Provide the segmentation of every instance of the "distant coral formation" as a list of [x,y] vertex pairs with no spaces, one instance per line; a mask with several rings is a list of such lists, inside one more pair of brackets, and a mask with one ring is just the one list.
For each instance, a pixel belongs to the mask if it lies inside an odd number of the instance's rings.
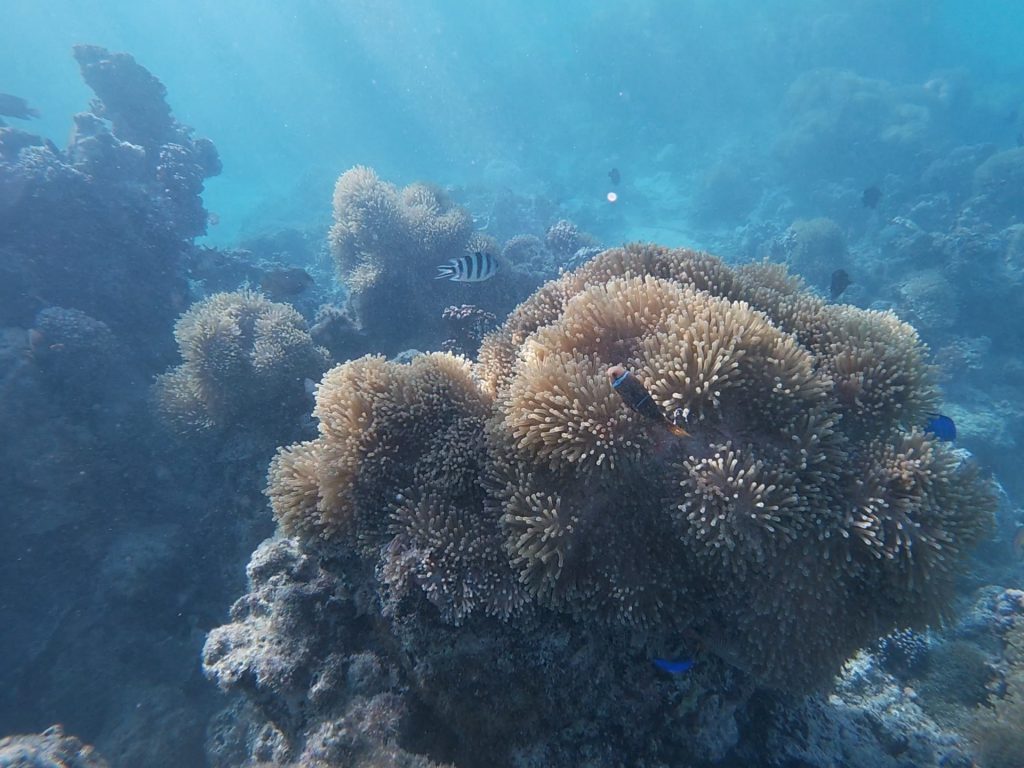
[[[551,723],[572,721],[580,701],[615,709],[587,679],[668,641],[706,649],[701,668],[722,686],[731,668],[752,686],[805,691],[825,683],[855,650],[897,627],[925,625],[941,617],[965,553],[991,522],[993,495],[974,469],[918,427],[937,398],[924,348],[913,329],[889,314],[827,304],[778,267],[762,265],[733,269],[708,254],[646,245],[610,250],[540,289],[485,339],[476,365],[446,354],[422,355],[406,366],[369,356],[337,367],[326,375],[317,393],[318,438],[282,449],[271,465],[268,492],[281,532],[381,601],[383,625],[410,657],[402,666],[427,708],[454,730],[462,748],[541,737],[556,740]],[[634,372],[666,417],[658,420],[632,410],[612,387],[606,372],[618,364]],[[515,703],[538,653],[545,658],[545,678],[577,704]],[[462,686],[480,677],[485,699],[501,692],[515,717],[483,720]],[[575,633],[603,638],[599,663],[579,680],[570,651]],[[626,678],[625,700],[662,698],[656,680]],[[712,728],[689,755],[723,754],[731,738]],[[688,705],[722,724],[732,718],[699,697]],[[215,662],[208,670],[227,688],[237,687]],[[443,647],[460,669],[458,678],[438,656]]]
[[849,265],[849,256],[843,231],[835,221],[827,218],[815,218],[815,219],[795,221],[788,230],[785,243],[789,265],[793,272],[802,276],[813,286],[827,287],[833,270]]
[[242,291],[213,295],[195,304],[175,324],[175,337],[184,363],[158,378],[155,388],[156,404],[161,415],[172,428],[183,433],[213,429],[226,430],[239,420],[254,420],[263,425],[283,419],[297,419],[304,407],[304,379],[317,379],[327,366],[328,356],[325,350],[313,344],[305,320],[289,305],[272,302],[256,292]]
[[[334,223],[330,232],[330,244],[339,273],[349,290],[352,309],[362,326],[376,336],[414,339],[422,322],[437,324],[433,311],[428,319],[418,315],[413,297],[419,299],[424,291],[433,296],[446,287],[434,282],[437,265],[466,254],[473,231],[472,219],[467,211],[451,202],[441,189],[417,183],[401,189],[380,179],[372,169],[358,165],[340,176],[334,190]],[[394,312],[396,305],[412,311]]]
[[[439,187],[416,182],[401,189],[381,179],[372,168],[357,166],[340,175],[333,197],[334,223],[330,231],[330,246],[339,275],[349,292],[349,310],[354,321],[384,349],[393,352],[410,347],[436,348],[445,337],[445,327],[440,315],[445,306],[464,303],[470,294],[474,302],[490,310],[505,313],[538,284],[528,269],[511,269],[513,263],[500,260],[501,247],[493,238],[475,230],[470,212],[453,202]],[[477,252],[487,252],[499,260],[498,274],[484,282],[465,284],[435,279],[438,265]]]
[[181,310],[186,287],[180,266],[193,238],[206,232],[207,216],[201,196],[205,179],[222,170],[213,142],[199,137],[173,117],[161,82],[128,54],[111,52],[99,46],[76,45],[73,50],[84,80],[96,93],[88,112],[77,113],[67,149],[62,151],[50,141],[14,128],[0,128],[0,182],[5,196],[0,211],[0,324],[27,327],[32,317],[47,304],[74,308],[108,325],[112,331],[147,356],[159,359],[164,347],[153,342]]
[[577,225],[567,219],[561,219],[547,229],[545,241],[548,248],[556,257],[564,260],[572,256],[581,248],[597,245],[595,239],[590,235],[580,230]]
[[37,735],[22,735],[0,738],[0,766],[11,766],[11,768],[108,768],[108,762],[92,748],[73,736],[65,735],[60,725],[54,725]]

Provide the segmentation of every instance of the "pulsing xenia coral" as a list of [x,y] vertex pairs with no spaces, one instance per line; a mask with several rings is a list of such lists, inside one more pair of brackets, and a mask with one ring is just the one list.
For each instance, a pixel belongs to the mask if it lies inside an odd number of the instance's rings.
[[[805,690],[827,680],[853,651],[894,628],[936,621],[944,610],[955,571],[989,522],[994,504],[989,488],[948,449],[917,428],[937,398],[924,348],[913,329],[887,314],[825,304],[777,267],[730,268],[708,254],[649,245],[610,250],[541,288],[484,341],[475,367],[449,355],[428,355],[405,367],[368,357],[331,370],[318,392],[319,438],[281,451],[271,467],[268,492],[282,530],[327,556],[352,555],[374,564],[384,593],[405,598],[420,590],[448,622],[459,623],[480,612],[516,622],[533,610],[556,610],[583,624],[620,623],[653,633],[686,631],[764,685]],[[673,425],[686,428],[687,436],[629,408],[610,386],[606,372],[617,365],[634,373]]]
[[156,404],[161,415],[173,429],[183,432],[226,429],[247,414],[257,414],[261,423],[294,420],[304,406],[304,379],[316,379],[327,366],[327,351],[313,344],[304,318],[289,305],[272,302],[256,292],[241,291],[213,295],[193,305],[175,324],[175,337],[184,363],[158,378],[155,388]]

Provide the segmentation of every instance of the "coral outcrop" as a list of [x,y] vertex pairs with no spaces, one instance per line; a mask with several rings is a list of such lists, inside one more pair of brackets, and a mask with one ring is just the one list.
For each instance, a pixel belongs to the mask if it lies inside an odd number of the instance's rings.
[[[28,734],[55,722],[98,748],[114,765],[200,765],[207,717],[217,699],[195,664],[204,631],[242,586],[237,567],[266,534],[266,519],[245,493],[258,494],[262,462],[237,460],[229,473],[170,442],[152,417],[146,384],[173,363],[172,323],[188,305],[187,259],[208,218],[200,196],[203,180],[220,170],[213,145],[174,118],[162,84],[129,56],[83,45],[74,51],[82,76],[97,98],[72,120],[50,112],[50,128],[66,124],[73,128],[65,146],[12,127],[0,127],[0,444],[4,478],[0,491],[6,533],[0,543],[0,603],[5,607],[0,642],[0,733]],[[77,742],[52,730],[38,737],[16,736],[0,745],[0,765],[106,765]],[[70,95],[77,86],[56,76],[52,86]],[[288,431],[263,440],[268,455]]]
[[[369,167],[357,166],[340,175],[333,194],[334,222],[330,232],[330,245],[340,278],[349,291],[349,311],[359,326],[376,340],[378,347],[392,353],[407,347],[436,348],[445,337],[440,313],[448,305],[465,303],[470,294],[473,302],[493,312],[504,314],[538,284],[530,271],[510,269],[511,263],[501,260],[499,243],[474,229],[472,217],[439,188],[417,182],[401,189],[383,180]],[[498,274],[484,282],[465,284],[435,279],[437,265],[478,251],[489,253],[499,260]]]
[[[700,690],[726,684],[732,674],[754,687],[807,691],[827,681],[856,649],[897,627],[935,622],[942,616],[964,555],[990,523],[994,497],[973,468],[919,429],[936,396],[925,351],[914,331],[891,315],[826,304],[776,267],[731,269],[710,255],[649,245],[612,249],[542,288],[485,340],[476,366],[444,353],[422,356],[405,366],[370,357],[339,366],[326,375],[317,393],[318,438],[281,450],[270,467],[268,493],[281,531],[330,570],[361,583],[385,622],[378,628],[409,655],[398,673],[411,682],[424,707],[454,730],[455,752],[489,743],[498,763],[529,744],[558,752],[552,722],[572,722],[576,710],[552,709],[560,697],[530,696],[532,713],[512,716],[543,625],[549,636],[545,677],[607,713],[616,708],[595,683],[608,666],[642,664],[667,645],[706,649],[692,707],[712,717]],[[616,364],[635,372],[666,417],[689,433],[684,438],[630,408],[611,386],[605,371]],[[603,637],[601,653],[581,681],[571,673],[570,639],[578,634]],[[461,658],[460,675],[480,681],[472,697],[450,695],[461,687],[437,656],[442,649]],[[665,697],[668,691],[639,680],[619,683],[627,700]],[[730,748],[665,743],[659,756],[721,754]],[[501,692],[502,722],[482,717],[473,701],[490,702]],[[231,678],[213,670],[222,686],[237,687]],[[280,696],[269,683],[258,696]]]
[[326,367],[329,357],[327,351],[313,344],[305,320],[289,305],[272,302],[256,292],[242,291],[212,295],[196,304],[176,322],[175,337],[184,363],[159,377],[155,386],[156,407],[164,419],[174,430],[183,433],[217,430],[225,431],[243,421],[256,419],[264,427],[296,420],[304,410],[306,394],[304,380],[317,378]]
[[[211,724],[209,752],[212,766],[238,766],[250,759],[273,765],[334,765],[369,766],[384,765],[425,768],[436,764],[402,749],[394,743],[395,735],[409,727],[410,713],[404,699],[392,692],[399,673],[391,660],[377,652],[372,632],[358,626],[359,600],[348,585],[320,568],[314,558],[301,552],[294,542],[281,540],[265,542],[254,554],[247,570],[252,595],[232,608],[232,624],[211,632],[204,650],[204,668],[225,689],[245,691],[251,697],[248,706],[258,709],[269,722],[258,736],[255,750],[248,747],[246,734],[235,726],[244,718],[223,716]],[[290,736],[305,723],[317,722],[316,712],[327,715],[297,743]],[[300,635],[311,642],[294,643]],[[276,695],[288,692],[288,701]]]
[[1018,590],[1006,590],[1002,596],[1010,604],[1009,609],[1002,612],[1008,625],[1001,637],[1004,682],[976,712],[971,730],[972,737],[982,768],[1010,768],[1020,763],[1024,742],[1024,652],[1024,593]]
[[571,257],[580,249],[596,245],[596,240],[590,235],[580,230],[576,224],[566,219],[561,219],[549,227],[545,235],[545,242],[548,248],[558,259],[565,260]]
[[201,198],[204,180],[222,170],[213,144],[173,118],[162,83],[127,54],[110,52],[98,46],[80,45],[73,49],[83,77],[95,94],[90,111],[77,114],[68,147],[63,151],[47,140],[13,128],[0,128],[0,285],[0,325],[28,326],[34,314],[48,305],[77,309],[104,323],[133,346],[158,360],[164,348],[153,343],[183,307],[188,288],[179,268],[193,238],[206,232],[207,213]]

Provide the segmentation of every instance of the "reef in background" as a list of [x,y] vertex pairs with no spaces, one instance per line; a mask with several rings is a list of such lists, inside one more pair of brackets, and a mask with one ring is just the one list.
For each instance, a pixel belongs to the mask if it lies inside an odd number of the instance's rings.
[[[475,229],[471,215],[439,188],[417,182],[401,189],[380,179],[372,169],[359,165],[339,176],[334,193],[334,222],[328,238],[339,275],[348,292],[348,312],[362,331],[375,340],[375,350],[391,354],[410,347],[435,348],[445,336],[443,309],[471,301],[499,316],[503,316],[553,272],[553,265],[544,260],[548,254],[536,238],[512,238],[504,248],[493,237]],[[487,281],[468,284],[435,279],[438,265],[476,252],[487,253],[498,262],[498,272]]]
[[[759,265],[732,270],[712,256],[651,246],[613,249],[540,289],[484,342],[477,365],[444,354],[423,355],[405,366],[367,357],[330,370],[317,391],[318,438],[283,449],[271,466],[268,492],[284,539],[263,545],[250,564],[251,595],[236,603],[230,624],[211,633],[204,652],[204,668],[225,689],[244,693],[246,703],[223,719],[210,758],[223,766],[240,757],[277,762],[350,761],[390,743],[410,754],[467,765],[562,764],[722,759],[738,746],[740,714],[755,689],[817,690],[855,650],[896,627],[936,622],[944,613],[967,551],[990,524],[995,498],[975,469],[917,427],[936,399],[924,348],[913,329],[891,315],[826,304],[779,269]],[[627,407],[605,375],[616,364],[634,370],[666,417],[652,420]],[[685,679],[666,678],[650,660],[683,653],[698,663]],[[358,744],[351,722],[374,720]],[[367,668],[374,682],[360,691]]]
[[[174,362],[173,322],[191,301],[187,269],[197,252],[192,239],[205,230],[207,215],[200,196],[205,179],[221,170],[215,147],[172,117],[163,85],[130,56],[90,45],[73,49],[84,79],[96,94],[89,110],[75,116],[73,133],[66,149],[19,129],[0,126],[0,435],[4,481],[0,486],[5,532],[0,545],[0,603],[5,607],[0,642],[0,733],[32,733],[56,722],[99,749],[114,765],[201,765],[206,723],[218,702],[194,662],[205,635],[243,585],[240,570],[249,553],[270,531],[269,516],[256,505],[265,462],[281,439],[293,439],[302,432],[272,432],[261,447],[222,443],[220,456],[179,448],[153,418],[149,393],[153,378]],[[73,764],[64,744],[57,752],[68,765]],[[44,766],[42,750],[31,757]]]

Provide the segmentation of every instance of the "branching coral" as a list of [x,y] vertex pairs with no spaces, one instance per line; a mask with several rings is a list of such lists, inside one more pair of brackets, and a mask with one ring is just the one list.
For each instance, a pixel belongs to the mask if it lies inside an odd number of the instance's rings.
[[[319,439],[281,451],[271,468],[269,494],[283,531],[334,552],[356,552],[372,561],[391,592],[401,598],[420,590],[448,622],[464,622],[477,610],[508,618],[526,601],[582,622],[621,623],[657,632],[690,629],[704,636],[717,653],[767,686],[807,689],[828,678],[855,649],[899,625],[927,623],[941,617],[953,576],[992,515],[993,500],[987,486],[946,447],[911,427],[936,398],[923,348],[912,328],[886,314],[824,304],[779,268],[760,266],[733,271],[713,256],[653,246],[612,249],[542,288],[484,340],[475,370],[452,356],[429,355],[403,367],[369,357],[332,370],[318,392]],[[621,365],[634,372],[664,416],[658,419],[633,410],[609,383],[607,369]]]
[[327,365],[327,352],[313,344],[303,318],[290,306],[271,302],[259,294],[244,291],[214,295],[196,304],[179,319],[175,327],[175,335],[184,363],[158,378],[155,388],[157,409],[172,428],[182,432],[213,429],[224,430],[245,414],[257,414],[262,421],[269,414],[279,414],[284,420],[297,418],[304,404],[304,379],[318,377]]

